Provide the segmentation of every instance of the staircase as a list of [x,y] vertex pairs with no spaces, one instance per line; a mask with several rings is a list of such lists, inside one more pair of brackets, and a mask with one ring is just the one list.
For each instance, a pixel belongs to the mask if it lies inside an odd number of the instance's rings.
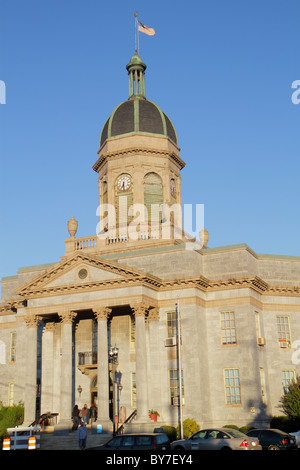
[[[39,442],[40,446],[40,450],[79,450],[77,435],[77,431],[71,431],[65,435],[55,435],[55,433],[48,430],[47,431],[41,432]],[[108,441],[113,435],[109,433],[98,434],[88,426],[88,434],[86,444],[87,449],[91,448],[95,446],[101,445]]]

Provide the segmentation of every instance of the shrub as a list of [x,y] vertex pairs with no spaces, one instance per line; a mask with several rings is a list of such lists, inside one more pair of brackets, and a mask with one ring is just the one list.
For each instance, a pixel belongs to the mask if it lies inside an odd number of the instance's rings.
[[241,432],[245,434],[247,434],[250,430],[255,429],[253,426],[244,426],[239,429],[240,431]]
[[[192,419],[188,418],[183,421],[183,438],[185,439],[200,430],[200,427],[196,421]],[[178,425],[177,428],[177,436],[180,436],[180,425]]]
[[281,430],[285,432],[291,432],[298,431],[300,426],[299,427],[300,424],[298,420],[293,419],[288,416],[276,416],[274,417],[273,417],[270,423],[270,427],[273,428]]
[[227,428],[231,428],[237,430],[239,430],[239,427],[235,425],[225,425],[222,427]]
[[171,442],[175,440],[176,440],[177,436],[177,432],[175,427],[171,426],[163,426],[163,429],[165,433],[168,437]]
[[23,406],[21,404],[7,407],[2,406],[0,409],[0,439],[3,439],[7,434],[7,428],[14,427],[19,425],[23,423],[24,417],[24,410]]

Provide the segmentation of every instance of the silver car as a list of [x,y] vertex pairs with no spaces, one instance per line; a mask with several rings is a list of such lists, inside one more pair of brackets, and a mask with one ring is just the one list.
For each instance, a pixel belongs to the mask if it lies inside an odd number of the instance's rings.
[[201,430],[189,437],[188,439],[175,441],[170,444],[173,451],[190,450],[263,450],[257,438],[251,438],[239,431],[232,428],[214,428],[212,429],[207,429]]

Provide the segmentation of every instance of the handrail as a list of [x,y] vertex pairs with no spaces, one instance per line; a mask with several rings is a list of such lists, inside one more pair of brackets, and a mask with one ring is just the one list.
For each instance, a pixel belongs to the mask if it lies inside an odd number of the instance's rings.
[[119,432],[123,432],[124,428],[124,425],[130,422],[135,418],[137,413],[137,409],[135,409],[126,419],[118,428],[116,431],[116,436]]

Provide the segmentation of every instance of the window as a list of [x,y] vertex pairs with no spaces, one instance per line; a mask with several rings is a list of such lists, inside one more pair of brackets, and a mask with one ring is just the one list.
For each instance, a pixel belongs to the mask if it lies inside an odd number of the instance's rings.
[[98,337],[98,322],[95,320],[93,320],[92,327],[92,364],[97,364],[97,351],[98,349],[97,345]]
[[135,349],[135,317],[132,315],[131,314],[129,321],[129,331],[130,345],[130,349]]
[[136,372],[131,372],[131,408],[136,408]]
[[256,332],[257,338],[261,338],[262,335],[261,334],[260,316],[258,311],[255,311],[255,318]]
[[[174,406],[178,406],[179,404],[179,370],[177,369],[170,369],[169,372],[169,400],[170,404]],[[184,396],[184,387],[183,376],[183,372],[181,369],[181,375],[182,395],[182,399]]]
[[226,311],[220,313],[221,325],[221,331],[222,345],[235,344],[237,343],[236,334],[235,319],[235,315],[234,311]]
[[293,370],[282,370],[282,380],[283,390],[284,394],[287,394],[289,392],[289,388],[288,388],[291,383],[295,382],[295,371]]
[[16,332],[12,332],[10,336],[10,362],[13,363],[16,361]]
[[241,391],[239,373],[239,369],[234,369],[229,368],[231,369],[226,369],[224,370],[225,392],[225,398],[226,404],[241,404]]
[[171,311],[173,312],[167,312],[167,338],[176,337],[177,335],[177,312],[175,311]]
[[14,383],[9,383],[8,386],[8,406],[13,406],[14,402]]
[[158,174],[154,173],[148,173],[144,178],[144,204],[147,210],[148,219],[148,223],[157,223],[161,221],[161,216],[159,208],[163,202],[163,193],[162,182],[161,178]]
[[265,376],[264,369],[262,368],[260,368],[260,378],[261,390],[262,402],[265,406],[267,402],[266,395],[265,378]]
[[288,316],[278,316],[277,319],[277,328],[278,334],[279,346],[283,348],[290,347],[291,345],[290,325],[289,318]]

